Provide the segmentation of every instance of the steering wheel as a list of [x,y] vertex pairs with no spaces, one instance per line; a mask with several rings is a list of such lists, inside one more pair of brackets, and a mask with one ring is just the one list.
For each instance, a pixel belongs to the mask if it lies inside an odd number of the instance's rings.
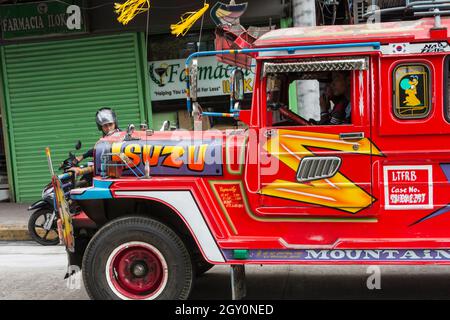
[[282,103],[278,102],[267,102],[267,106],[273,111],[278,111],[281,107],[285,106]]
[[308,126],[312,125],[314,124],[309,121],[308,121],[302,117],[291,111],[289,109],[287,106],[279,102],[269,102],[271,103],[267,103],[267,104],[271,110],[276,111],[280,111],[280,114],[285,118],[299,125]]

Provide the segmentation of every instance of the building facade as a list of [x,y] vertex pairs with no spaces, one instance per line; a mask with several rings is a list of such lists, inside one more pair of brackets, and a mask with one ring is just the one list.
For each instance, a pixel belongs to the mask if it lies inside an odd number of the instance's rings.
[[[99,8],[96,12],[90,9],[96,3],[83,1],[47,1],[0,5],[0,15],[2,31],[0,52],[1,56],[1,76],[2,98],[1,108],[4,149],[0,153],[4,158],[0,160],[2,180],[3,198],[8,194],[11,201],[28,202],[38,199],[43,186],[48,183],[50,177],[45,155],[45,147],[50,147],[55,168],[72,151],[77,140],[82,140],[82,152],[92,147],[100,135],[95,123],[95,111],[104,106],[111,107],[117,112],[121,124],[151,122],[151,109],[145,47],[145,31],[139,23],[124,29],[115,20],[112,5]],[[67,13],[70,4],[76,4],[80,9],[79,27],[69,31],[67,23],[73,13]]]
[[[0,5],[0,54],[1,58],[0,71],[1,88],[0,111],[2,126],[0,140],[0,201],[32,202],[39,199],[43,187],[50,179],[44,148],[50,147],[55,168],[72,151],[77,140],[82,140],[82,148],[77,154],[91,148],[100,136],[94,118],[96,110],[104,106],[113,108],[118,116],[120,129],[125,129],[130,122],[136,125],[144,122],[158,130],[164,120],[170,120],[173,127],[189,129],[191,120],[185,109],[184,81],[183,74],[184,58],[196,50],[214,50],[214,25],[208,13],[204,16],[203,22],[199,20],[185,37],[176,37],[170,34],[170,24],[177,23],[183,13],[199,9],[202,3],[193,3],[189,1],[163,0],[153,0],[148,16],[142,13],[126,26],[118,24],[112,3],[99,0],[65,0],[61,1],[7,1]],[[213,59],[205,59],[200,83],[205,91],[201,95],[201,103],[208,109],[216,111],[226,110],[229,105],[229,69]],[[248,0],[248,8],[241,22],[245,26],[279,26],[289,4],[284,1]],[[81,19],[75,29],[69,29],[70,23],[75,24],[71,4],[80,8]],[[247,100],[249,104],[251,95],[251,83],[247,82]],[[248,79],[252,79],[252,72],[247,72]],[[211,6],[218,1],[209,1]]]

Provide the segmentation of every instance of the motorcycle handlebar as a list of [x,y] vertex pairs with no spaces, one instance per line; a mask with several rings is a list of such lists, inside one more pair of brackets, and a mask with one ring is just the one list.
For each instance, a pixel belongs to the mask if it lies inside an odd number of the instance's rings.
[[69,179],[72,175],[72,173],[70,172],[66,172],[68,173],[65,173],[61,175],[60,175],[57,177],[61,180]]

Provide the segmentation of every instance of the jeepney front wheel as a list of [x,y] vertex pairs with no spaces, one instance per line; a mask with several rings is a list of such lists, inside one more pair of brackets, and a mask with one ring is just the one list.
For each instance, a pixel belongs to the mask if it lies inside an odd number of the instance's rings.
[[143,217],[126,217],[110,222],[98,231],[89,244],[83,257],[83,278],[88,295],[93,299],[187,299],[193,283],[194,271],[189,253],[183,242],[174,231],[162,223],[152,219]]

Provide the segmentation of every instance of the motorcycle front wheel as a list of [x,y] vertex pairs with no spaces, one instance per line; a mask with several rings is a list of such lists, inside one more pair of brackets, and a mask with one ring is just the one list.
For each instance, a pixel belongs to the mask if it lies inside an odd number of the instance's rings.
[[48,246],[55,245],[59,244],[59,239],[58,235],[56,219],[52,222],[51,230],[45,230],[44,226],[48,220],[52,218],[53,211],[49,208],[43,208],[34,212],[30,217],[28,224],[28,230],[30,235],[33,240],[42,245]]

